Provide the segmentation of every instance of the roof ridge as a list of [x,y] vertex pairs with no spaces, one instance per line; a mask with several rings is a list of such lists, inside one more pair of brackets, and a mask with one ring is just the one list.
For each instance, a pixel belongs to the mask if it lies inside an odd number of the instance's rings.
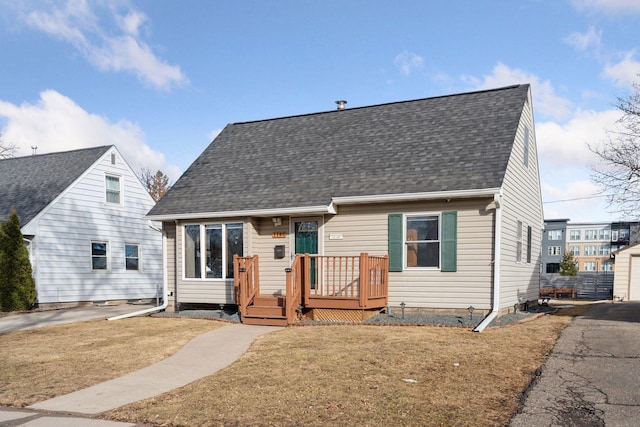
[[36,158],[40,158],[45,156],[67,154],[76,153],[76,152],[93,150],[104,149],[110,148],[116,146],[113,144],[109,145],[105,145],[90,147],[62,151],[48,152],[48,153],[25,155],[16,157],[0,158],[0,161],[14,160],[21,159]]
[[445,98],[449,98],[468,95],[500,91],[517,88],[523,86],[529,86],[529,83],[521,83],[502,87],[478,90],[466,92],[461,92],[453,94],[447,94],[421,98],[383,103],[349,108],[342,110],[331,110],[285,116],[237,122],[230,123],[233,125],[239,125],[273,121],[285,119],[327,114],[336,113],[338,112],[343,113],[350,111],[400,104]]

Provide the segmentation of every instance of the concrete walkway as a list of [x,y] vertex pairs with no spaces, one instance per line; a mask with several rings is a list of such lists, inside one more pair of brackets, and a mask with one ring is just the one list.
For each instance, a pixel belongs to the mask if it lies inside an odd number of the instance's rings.
[[277,327],[256,326],[239,324],[232,324],[203,334],[195,338],[172,356],[150,366],[121,377],[78,391],[29,406],[30,409],[93,415],[101,413],[130,403],[148,398],[175,389],[212,374],[229,365],[245,353],[249,346],[258,335],[278,329]]
[[76,426],[102,427],[121,426],[132,426],[136,424],[114,422],[93,418],[98,414],[184,386],[194,381],[212,374],[234,362],[244,353],[257,336],[282,328],[277,327],[231,324],[195,337],[175,354],[157,363],[124,376],[81,390],[32,405],[23,410],[8,408],[0,408],[0,426],[27,426],[31,427]]
[[589,309],[585,314],[573,320],[563,331],[543,369],[540,376],[527,394],[523,407],[510,422],[510,427],[601,426],[640,426],[640,303],[632,302],[611,304],[598,304]]

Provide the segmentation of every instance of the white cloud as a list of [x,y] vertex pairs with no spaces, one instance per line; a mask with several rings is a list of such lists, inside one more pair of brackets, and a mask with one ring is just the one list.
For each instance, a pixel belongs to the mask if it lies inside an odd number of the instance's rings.
[[597,11],[603,11],[613,13],[640,13],[640,3],[636,0],[573,0],[572,2],[577,9],[589,9]]
[[17,105],[0,100],[0,117],[5,118],[6,123],[2,131],[3,140],[18,145],[18,156],[31,154],[31,146],[38,146],[37,153],[41,154],[104,145],[116,145],[134,171],[138,173],[143,167],[153,170],[162,169],[174,182],[182,173],[177,166],[167,164],[164,154],[154,150],[145,143],[143,132],[134,123],[124,120],[113,123],[104,117],[89,113],[69,98],[53,90],[48,90],[41,93],[37,103]]
[[601,46],[602,31],[597,31],[594,27],[590,27],[586,33],[582,33],[576,32],[572,33],[564,39],[565,42],[580,51],[586,51],[591,48],[595,49],[597,51]]
[[552,121],[540,122],[536,125],[536,139],[538,146],[538,153],[541,163],[555,167],[571,165],[578,165],[587,167],[597,161],[597,157],[586,146],[599,147],[606,138],[606,129],[610,129],[621,116],[619,110],[593,111],[586,111],[578,110],[568,122],[561,124]]
[[47,10],[32,10],[24,13],[24,21],[32,27],[69,43],[89,62],[102,71],[125,71],[133,73],[143,82],[161,90],[169,90],[174,87],[188,84],[188,80],[178,65],[171,65],[157,57],[149,45],[140,38],[140,29],[148,19],[144,14],[135,10],[127,10],[124,14],[120,14],[114,9],[106,9],[107,17],[115,21],[115,28],[103,27],[97,15],[86,0],[69,0],[63,4],[52,2]]
[[637,83],[639,79],[640,69],[640,63],[634,59],[634,54],[630,52],[626,54],[622,60],[616,64],[606,66],[603,71],[603,76],[614,81],[616,85],[628,88],[632,87],[633,83]]
[[404,51],[396,56],[394,60],[394,64],[399,68],[402,74],[406,75],[410,75],[414,71],[422,68],[424,63],[424,59],[419,55],[415,53],[407,51]]
[[515,84],[529,83],[532,87],[533,103],[535,110],[542,115],[559,119],[567,117],[570,113],[571,105],[570,101],[555,94],[555,91],[548,79],[543,81],[536,76],[518,68],[511,68],[499,62],[492,71],[492,74],[485,76],[481,79],[469,76],[464,76],[463,79],[477,89],[490,89]]
[[605,198],[599,196],[599,189],[592,181],[585,179],[578,179],[578,180],[566,182],[558,182],[558,186],[547,183],[542,184],[544,216],[547,219],[569,218],[573,222],[583,222],[604,221],[610,219]]

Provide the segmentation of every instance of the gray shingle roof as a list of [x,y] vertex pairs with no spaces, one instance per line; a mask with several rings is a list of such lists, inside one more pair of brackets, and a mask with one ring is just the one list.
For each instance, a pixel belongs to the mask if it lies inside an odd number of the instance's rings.
[[111,147],[106,145],[100,147],[14,158],[0,160],[0,220],[8,217],[11,207],[16,208],[22,227],[30,221],[70,185]]
[[152,216],[318,206],[330,204],[332,197],[432,192],[496,188],[501,186],[524,104],[527,98],[529,85],[518,85],[505,88],[304,115],[228,125],[194,162],[159,203],[148,214]]

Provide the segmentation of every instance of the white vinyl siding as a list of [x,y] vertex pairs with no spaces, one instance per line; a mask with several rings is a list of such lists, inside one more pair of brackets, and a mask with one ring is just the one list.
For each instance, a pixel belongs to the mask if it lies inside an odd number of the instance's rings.
[[[511,157],[508,164],[503,183],[502,212],[502,241],[500,267],[500,308],[509,308],[518,303],[537,300],[539,289],[540,259],[543,224],[542,199],[541,194],[536,142],[530,98],[524,105]],[[517,262],[516,258],[518,241],[517,237],[518,221],[522,222],[524,227],[532,227],[531,263]],[[525,148],[525,128],[529,129],[528,157],[529,161],[528,167],[524,166],[522,160]]]
[[457,272],[444,273],[437,269],[412,269],[389,273],[389,304],[397,307],[403,302],[411,308],[464,309],[471,305],[479,309],[489,309],[491,304],[492,244],[493,211],[484,211],[491,199],[470,200],[461,202],[457,201],[435,203],[413,203],[346,206],[340,206],[338,216],[326,216],[323,233],[324,237],[324,253],[328,255],[359,255],[362,251],[372,255],[386,255],[388,250],[388,215],[394,213],[402,213],[408,216],[421,214],[425,212],[457,211]]
[[[102,158],[23,229],[24,234],[34,235],[34,266],[39,304],[51,303],[155,298],[162,283],[162,234],[150,228],[150,222],[141,218],[153,207],[153,201],[129,167],[117,156],[116,166],[111,164],[111,153],[107,152]],[[122,205],[105,204],[105,178],[106,174],[130,179],[120,179],[127,197]],[[145,254],[145,272],[127,271],[125,267],[125,241],[140,242],[140,251]],[[91,242],[108,242],[108,270],[98,274],[92,269]]]

